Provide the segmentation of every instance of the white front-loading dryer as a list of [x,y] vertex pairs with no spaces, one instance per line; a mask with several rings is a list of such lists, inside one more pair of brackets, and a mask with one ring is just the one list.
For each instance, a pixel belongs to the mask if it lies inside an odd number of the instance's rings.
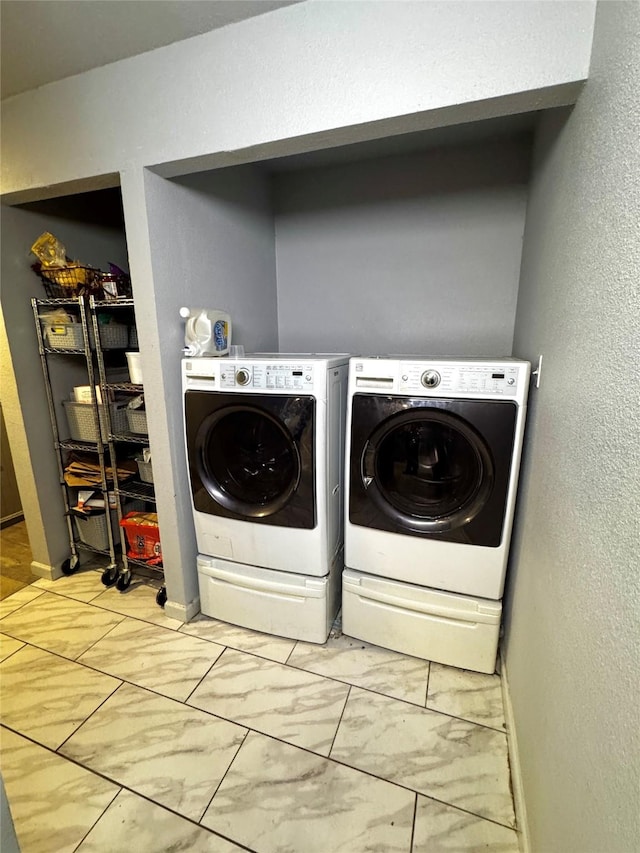
[[344,433],[348,355],[263,353],[235,359],[204,358],[183,360],[185,436],[193,514],[199,554],[198,567],[202,612],[223,620],[270,633],[324,643],[338,606],[343,554],[344,460]]
[[516,494],[530,371],[530,363],[511,359],[433,359],[418,357],[351,359],[348,396],[345,543],[345,573],[343,577],[343,629],[347,634],[441,662],[488,671],[493,671]]

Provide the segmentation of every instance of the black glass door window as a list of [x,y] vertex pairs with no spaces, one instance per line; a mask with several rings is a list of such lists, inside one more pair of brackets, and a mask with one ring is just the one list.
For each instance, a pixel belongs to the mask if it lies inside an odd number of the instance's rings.
[[381,395],[355,394],[352,400],[349,505],[349,520],[354,524],[377,529],[497,548],[501,541],[512,461],[517,409],[511,401],[481,401],[396,397]]
[[278,511],[286,504],[298,485],[300,477],[300,459],[298,450],[291,436],[285,429],[282,423],[266,412],[242,407],[230,407],[210,416],[202,423],[196,437],[196,449],[200,463],[200,477],[211,496],[227,508],[251,517],[263,517]]
[[366,445],[362,461],[362,477],[374,500],[401,524],[421,530],[450,530],[468,522],[480,511],[490,492],[493,482],[493,466],[490,454],[481,438],[461,419],[447,413],[418,410],[401,414],[375,431]]
[[185,419],[190,482],[195,510],[203,513],[273,525],[312,529],[316,525],[314,452],[315,444],[315,401],[312,397],[279,395],[239,394],[190,390],[185,393]]

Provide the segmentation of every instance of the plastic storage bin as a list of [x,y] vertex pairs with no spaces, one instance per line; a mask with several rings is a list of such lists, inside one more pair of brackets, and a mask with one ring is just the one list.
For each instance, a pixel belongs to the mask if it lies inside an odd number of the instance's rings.
[[141,434],[148,434],[146,410],[142,409],[136,409],[126,408],[126,415],[128,422],[130,432]]
[[141,361],[140,360],[140,352],[126,352],[126,355],[128,366],[131,383],[140,385],[143,384]]
[[[63,401],[69,427],[70,439],[95,443],[101,440],[107,441],[108,435],[108,428],[104,404],[98,406],[101,438],[99,437],[94,408],[91,404],[72,401]],[[122,404],[110,403],[111,424],[114,433],[127,432],[127,408]]]

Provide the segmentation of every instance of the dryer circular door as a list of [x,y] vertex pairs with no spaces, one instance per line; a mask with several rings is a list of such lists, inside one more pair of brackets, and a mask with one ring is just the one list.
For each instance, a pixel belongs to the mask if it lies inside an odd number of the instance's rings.
[[187,391],[185,395],[185,417],[191,486],[195,509],[210,514],[282,526],[311,528],[315,525],[313,446],[315,400],[308,397],[289,397],[277,395],[238,395],[213,392]]
[[512,403],[496,402],[378,397],[371,395],[354,395],[352,403],[352,443],[350,467],[350,521],[355,524],[414,535],[497,547],[500,543],[505,511],[515,427],[516,408]]

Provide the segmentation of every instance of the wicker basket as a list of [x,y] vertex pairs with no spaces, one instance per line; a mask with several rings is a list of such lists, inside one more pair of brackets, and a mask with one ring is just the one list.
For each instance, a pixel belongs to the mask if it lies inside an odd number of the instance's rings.
[[41,279],[47,296],[51,298],[57,298],[68,299],[80,296],[93,294],[97,297],[102,296],[102,289],[97,279],[99,271],[93,268],[82,266],[75,266],[67,268],[43,268],[40,263],[32,264],[32,268]]
[[153,477],[152,462],[146,462],[141,458],[137,458],[136,460],[138,467],[140,480],[147,483],[153,483]]
[[133,409],[127,408],[126,413],[129,429],[132,433],[148,434],[146,411],[143,409]]
[[[81,542],[95,549],[104,551],[108,550],[109,546],[106,518],[106,512],[100,514],[89,516],[85,518],[75,517],[74,520],[77,536]],[[118,519],[116,510],[111,510],[111,525],[114,544],[119,544]]]
[[[105,551],[109,550],[109,544],[106,517],[106,511],[95,515],[84,517],[74,516],[75,527],[79,540],[90,547],[98,550]],[[117,511],[113,508],[110,512],[112,533],[114,545],[120,545],[120,533],[119,529]],[[130,501],[122,505],[122,516],[134,511],[144,511],[144,501]]]
[[[129,329],[127,325],[115,323],[110,323],[106,324],[98,324],[101,346],[102,350],[111,349],[126,349],[128,345]],[[91,334],[92,343],[93,348],[93,334]]]
[[134,350],[138,349],[139,345],[138,340],[137,325],[130,326],[129,337],[129,349],[134,349]]
[[83,296],[94,295],[96,299],[113,300],[133,297],[130,275],[126,273],[103,272],[97,269],[81,265],[59,268],[44,268],[39,262],[32,265],[32,269],[41,278],[47,297],[67,299]]
[[44,335],[49,348],[55,350],[84,350],[85,347],[82,324],[78,323],[60,323],[55,325],[44,324]]
[[[81,323],[63,323],[51,324],[45,323],[44,328],[44,334],[48,347],[55,350],[84,350],[84,339]],[[99,330],[101,346],[104,350],[110,349],[127,348],[129,335],[128,326],[124,324],[110,323],[99,325]],[[91,349],[95,349],[95,342],[93,328],[89,326],[89,341]]]
[[[100,440],[98,436],[98,429],[94,407],[89,403],[80,403],[73,401],[63,401],[69,427],[70,438],[74,440],[96,443]],[[110,408],[111,425],[113,433],[122,433],[127,431],[127,409],[123,404],[111,403]],[[100,429],[102,441],[107,441],[109,432],[104,405],[99,405]]]

